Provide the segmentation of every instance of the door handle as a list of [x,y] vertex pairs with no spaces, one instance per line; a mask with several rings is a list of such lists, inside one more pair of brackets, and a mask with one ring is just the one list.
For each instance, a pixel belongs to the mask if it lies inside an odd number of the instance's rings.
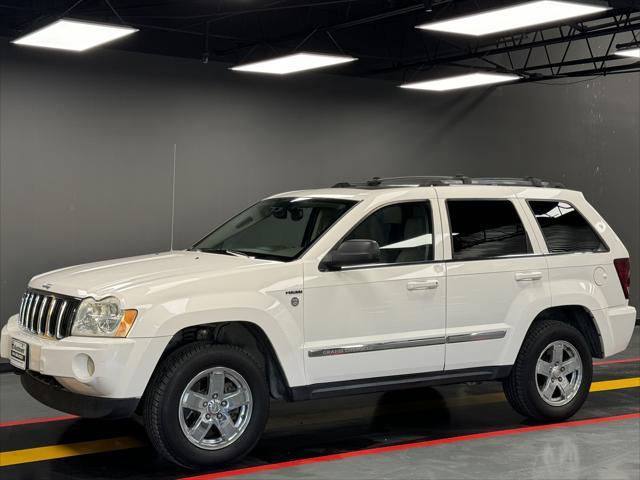
[[439,280],[428,280],[426,281],[411,281],[407,283],[407,290],[421,290],[434,289],[439,286]]
[[536,271],[532,271],[528,272],[517,272],[515,275],[515,280],[518,281],[533,281],[542,279],[543,275],[542,272]]

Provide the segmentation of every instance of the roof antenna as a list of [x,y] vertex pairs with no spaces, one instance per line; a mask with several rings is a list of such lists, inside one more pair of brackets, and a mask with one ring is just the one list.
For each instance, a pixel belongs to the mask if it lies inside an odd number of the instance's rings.
[[177,144],[174,144],[173,153],[173,163],[172,186],[172,197],[171,220],[171,234],[170,247],[170,251],[173,252],[174,240],[174,228],[175,206],[175,190],[176,168],[176,162]]

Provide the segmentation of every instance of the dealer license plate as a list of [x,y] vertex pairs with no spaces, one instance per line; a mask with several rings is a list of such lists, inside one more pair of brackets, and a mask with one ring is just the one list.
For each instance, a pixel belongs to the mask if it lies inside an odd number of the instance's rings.
[[10,364],[14,366],[19,369],[26,370],[28,363],[28,355],[29,345],[25,342],[14,339],[13,338],[11,343],[10,358]]

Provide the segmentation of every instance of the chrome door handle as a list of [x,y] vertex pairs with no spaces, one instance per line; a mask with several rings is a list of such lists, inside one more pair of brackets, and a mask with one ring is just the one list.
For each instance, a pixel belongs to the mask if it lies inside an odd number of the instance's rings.
[[421,290],[434,289],[439,286],[439,280],[428,280],[426,281],[411,281],[407,283],[407,290]]
[[543,276],[542,272],[536,271],[533,271],[529,272],[517,272],[515,275],[515,280],[518,281],[533,281],[542,279]]

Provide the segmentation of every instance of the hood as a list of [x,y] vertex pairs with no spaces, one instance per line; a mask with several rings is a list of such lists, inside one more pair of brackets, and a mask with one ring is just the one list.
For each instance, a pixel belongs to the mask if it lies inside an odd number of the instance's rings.
[[65,268],[36,276],[30,281],[29,287],[79,297],[91,296],[98,298],[113,295],[123,297],[129,292],[142,289],[147,290],[161,286],[168,287],[173,284],[196,281],[223,275],[239,274],[245,271],[281,263],[271,261],[228,255],[186,251],[176,251],[98,262]]

